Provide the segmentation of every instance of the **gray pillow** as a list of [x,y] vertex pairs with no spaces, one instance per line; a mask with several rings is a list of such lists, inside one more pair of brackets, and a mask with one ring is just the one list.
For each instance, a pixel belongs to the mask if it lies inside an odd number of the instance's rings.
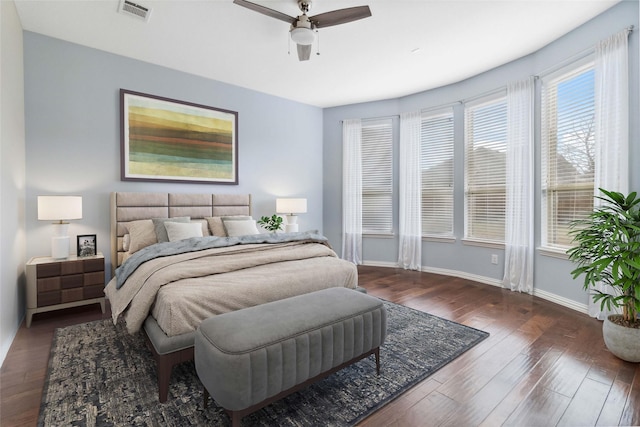
[[156,236],[158,242],[168,242],[169,239],[164,223],[168,221],[172,222],[185,223],[190,222],[190,217],[176,217],[172,218],[153,218],[152,220],[154,227]]

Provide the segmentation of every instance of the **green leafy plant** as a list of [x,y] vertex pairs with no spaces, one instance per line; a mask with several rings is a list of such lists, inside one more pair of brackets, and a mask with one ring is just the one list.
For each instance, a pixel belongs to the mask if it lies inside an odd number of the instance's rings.
[[[621,193],[600,189],[604,196],[598,198],[606,202],[601,206],[596,208],[586,218],[572,221],[570,233],[576,246],[567,251],[569,259],[577,263],[578,267],[571,272],[574,279],[584,274],[584,290],[591,290],[594,302],[600,302],[601,309],[622,308],[623,326],[639,328],[638,313],[640,309],[640,200],[635,191],[626,196]],[[612,291],[608,293],[594,288],[599,282],[609,285]]]
[[270,217],[266,216],[262,216],[257,222],[261,226],[270,231],[275,233],[277,230],[281,230],[282,226],[283,218],[275,214]]

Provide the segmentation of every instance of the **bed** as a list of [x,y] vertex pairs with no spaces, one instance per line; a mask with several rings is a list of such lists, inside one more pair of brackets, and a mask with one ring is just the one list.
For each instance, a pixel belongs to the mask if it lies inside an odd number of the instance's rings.
[[296,233],[256,233],[255,221],[251,216],[251,196],[246,194],[202,194],[117,192],[111,194],[111,250],[112,278],[104,291],[110,301],[114,323],[123,322],[130,333],[143,332],[157,365],[159,401],[167,401],[172,368],[179,363],[192,360],[195,331],[202,320],[218,314],[331,287],[357,288],[357,269],[352,263],[339,259],[324,237],[312,231]]

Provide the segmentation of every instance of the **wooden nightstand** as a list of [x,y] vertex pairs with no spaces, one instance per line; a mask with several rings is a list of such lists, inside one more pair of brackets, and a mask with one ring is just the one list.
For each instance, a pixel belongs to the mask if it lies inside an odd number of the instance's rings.
[[26,314],[26,327],[30,328],[33,314],[88,304],[100,303],[102,312],[105,313],[105,297],[104,293],[105,281],[105,262],[103,254],[99,253],[95,256],[81,257],[71,255],[66,259],[59,260],[48,257],[33,257],[26,264],[27,291]]

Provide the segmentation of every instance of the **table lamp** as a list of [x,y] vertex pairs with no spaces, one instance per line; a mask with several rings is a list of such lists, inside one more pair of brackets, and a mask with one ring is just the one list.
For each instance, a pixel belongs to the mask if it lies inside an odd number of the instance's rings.
[[282,214],[286,214],[287,223],[285,225],[285,232],[298,232],[297,214],[307,212],[307,199],[303,198],[280,198],[276,200],[276,212]]
[[38,220],[47,220],[58,221],[53,223],[54,227],[54,233],[51,243],[51,257],[55,259],[63,259],[69,257],[69,240],[68,231],[69,223],[64,220],[82,219],[82,196],[37,196],[38,214]]

